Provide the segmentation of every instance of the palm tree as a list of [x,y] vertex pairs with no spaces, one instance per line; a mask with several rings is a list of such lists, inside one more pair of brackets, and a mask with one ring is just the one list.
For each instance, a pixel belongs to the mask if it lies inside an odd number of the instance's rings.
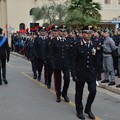
[[60,21],[61,20],[62,22],[63,18],[64,17],[65,17],[67,10],[67,6],[66,6],[63,4],[59,4],[57,5],[56,6],[56,13]]
[[40,7],[42,8],[38,7],[34,9],[32,14],[33,16],[33,21],[36,22],[38,20],[43,20],[45,23],[45,20],[48,20],[50,24],[51,22],[52,24],[52,19],[51,10],[54,8],[52,6],[48,7],[49,6],[44,6]]
[[34,8],[32,12],[33,21],[35,22],[36,21],[41,19],[42,18],[43,10],[42,12],[41,8],[37,7],[38,8]]
[[69,8],[67,12],[67,15],[65,21],[66,19],[66,24],[71,26],[75,26],[78,27],[90,24],[95,24],[101,20],[101,16],[99,12],[100,9],[101,11],[101,5],[98,3],[92,2],[92,0],[71,0],[71,6],[70,4]]

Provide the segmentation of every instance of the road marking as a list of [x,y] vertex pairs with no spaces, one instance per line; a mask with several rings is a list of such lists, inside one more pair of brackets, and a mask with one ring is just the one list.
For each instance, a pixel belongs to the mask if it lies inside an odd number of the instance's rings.
[[[36,80],[31,77],[24,72],[21,72],[21,74],[28,78],[32,81],[36,83],[40,86],[44,88],[48,91],[49,91],[54,94],[55,94],[55,91],[51,89],[48,89],[44,83],[43,85],[43,83]],[[71,101],[69,103],[67,103],[73,107],[75,107],[75,103]],[[94,116],[97,118],[94,120],[103,120],[97,116]],[[63,98],[62,97],[62,99],[63,99]]]
[[14,68],[14,66],[8,63],[7,64],[8,66],[12,68]]

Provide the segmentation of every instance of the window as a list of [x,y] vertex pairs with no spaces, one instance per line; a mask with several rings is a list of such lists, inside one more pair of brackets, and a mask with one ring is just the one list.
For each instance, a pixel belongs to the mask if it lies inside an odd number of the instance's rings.
[[22,22],[19,26],[20,31],[21,30],[25,30],[25,24],[23,23]]
[[33,27],[39,26],[39,23],[30,23],[30,28],[35,28]]
[[105,4],[110,4],[110,0],[105,0]]
[[32,15],[33,15],[33,12],[35,8],[33,8],[31,9],[29,14]]

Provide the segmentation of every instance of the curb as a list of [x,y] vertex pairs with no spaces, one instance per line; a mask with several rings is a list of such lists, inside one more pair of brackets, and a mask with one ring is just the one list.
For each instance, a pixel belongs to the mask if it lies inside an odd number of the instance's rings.
[[116,88],[116,86],[108,86],[108,84],[104,83],[99,83],[99,87],[105,89],[109,91],[120,95],[120,88]]
[[27,58],[23,55],[20,54],[16,52],[10,52],[10,54],[12,54],[16,56],[20,57],[27,60]]

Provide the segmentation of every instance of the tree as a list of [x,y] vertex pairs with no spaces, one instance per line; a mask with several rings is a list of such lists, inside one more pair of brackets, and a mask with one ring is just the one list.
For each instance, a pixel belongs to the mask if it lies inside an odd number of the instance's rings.
[[67,7],[65,3],[64,4],[60,4],[59,2],[59,4],[55,3],[55,1],[54,0],[50,0],[50,2],[53,2],[48,6],[44,6],[40,7],[42,8],[38,7],[33,10],[33,20],[35,21],[43,19],[45,23],[45,20],[47,20],[49,24],[55,23],[59,24],[59,23],[63,22],[64,19],[66,14],[67,8]]
[[62,22],[63,18],[64,17],[65,17],[67,10],[67,6],[64,5],[66,4],[60,4],[56,5],[56,15],[58,16],[59,20],[61,20]]
[[99,12],[100,9],[101,11],[101,5],[98,3],[92,2],[92,0],[71,0],[71,3],[68,9],[66,19],[65,18],[66,23],[68,26],[79,27],[86,25],[90,25],[89,24],[93,25],[100,21],[101,20],[101,16]]
[[34,22],[41,19],[42,17],[43,11],[38,7],[36,8],[34,8],[33,12],[32,10],[32,14],[33,20]]

